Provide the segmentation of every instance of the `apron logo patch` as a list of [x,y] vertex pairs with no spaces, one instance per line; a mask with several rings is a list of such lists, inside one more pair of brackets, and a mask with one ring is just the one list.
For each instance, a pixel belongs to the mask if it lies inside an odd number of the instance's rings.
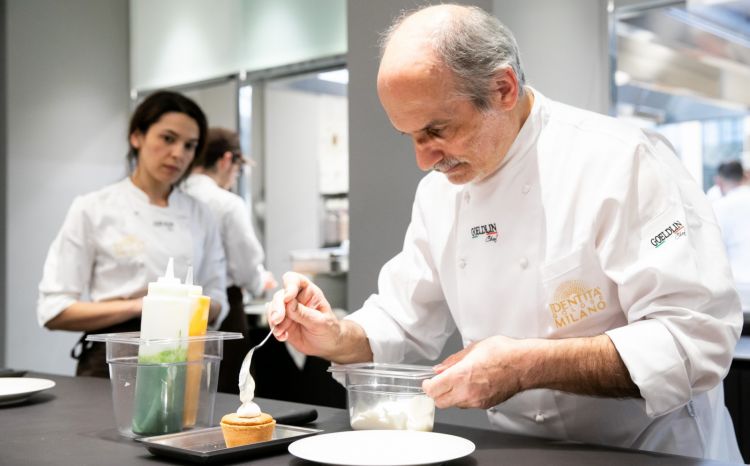
[[495,223],[477,226],[471,228],[471,238],[474,239],[480,237],[484,237],[484,242],[497,242],[498,237],[498,233],[497,228]]
[[607,304],[603,294],[599,287],[590,287],[581,281],[577,280],[572,280],[561,283],[556,289],[552,301],[549,306],[556,328],[562,328],[582,320],[607,308]]
[[676,220],[672,224],[668,226],[662,231],[650,240],[651,244],[656,248],[662,246],[670,237],[679,238],[686,236],[686,229],[680,222]]

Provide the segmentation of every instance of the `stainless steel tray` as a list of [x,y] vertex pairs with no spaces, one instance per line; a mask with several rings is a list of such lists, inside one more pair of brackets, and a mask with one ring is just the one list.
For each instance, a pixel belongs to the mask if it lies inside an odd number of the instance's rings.
[[289,444],[299,439],[320,433],[323,430],[276,424],[272,440],[231,448],[226,447],[220,427],[213,427],[172,434],[147,437],[137,439],[154,455],[168,457],[190,462],[205,464],[264,456],[279,450],[285,451]]

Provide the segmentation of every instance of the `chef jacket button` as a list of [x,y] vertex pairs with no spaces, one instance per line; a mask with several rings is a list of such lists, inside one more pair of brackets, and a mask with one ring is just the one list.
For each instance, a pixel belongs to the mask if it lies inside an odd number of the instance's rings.
[[459,268],[463,269],[464,268],[466,267],[466,260],[464,259],[459,259],[458,264]]
[[498,408],[495,406],[491,407],[490,407],[488,411],[493,414],[497,413],[498,412]]
[[529,263],[527,258],[526,257],[522,257],[519,261],[519,264],[522,269],[526,269],[528,267]]
[[543,423],[545,420],[545,416],[541,413],[537,413],[534,418],[535,422],[538,423]]
[[523,194],[527,194],[530,190],[530,186],[529,184],[525,184],[522,188],[522,192]]
[[471,196],[469,192],[465,192],[464,195],[464,199],[466,203],[469,203],[470,201]]

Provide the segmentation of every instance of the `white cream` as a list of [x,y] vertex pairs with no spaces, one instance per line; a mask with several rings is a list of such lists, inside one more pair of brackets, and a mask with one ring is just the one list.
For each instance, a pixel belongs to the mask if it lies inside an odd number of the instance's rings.
[[253,402],[255,386],[254,380],[250,373],[250,366],[254,349],[247,353],[240,370],[239,379],[240,399],[242,404],[236,411],[239,417],[254,417],[260,415],[261,411],[258,405]]
[[369,409],[361,410],[353,409],[351,416],[351,427],[356,430],[388,429],[401,430],[432,431],[434,420],[434,401],[425,394],[407,399],[395,401],[387,401],[380,403]]
[[243,403],[237,410],[237,413],[239,417],[248,418],[255,417],[261,414],[261,410],[257,404],[251,401]]

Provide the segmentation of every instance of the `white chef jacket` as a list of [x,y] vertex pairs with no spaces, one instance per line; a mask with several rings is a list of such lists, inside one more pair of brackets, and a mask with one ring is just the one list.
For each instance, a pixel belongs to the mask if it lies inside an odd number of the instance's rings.
[[263,292],[263,274],[265,270],[263,266],[264,252],[251,224],[247,206],[241,197],[220,187],[212,178],[203,174],[191,174],[185,182],[184,187],[185,192],[208,205],[211,209],[218,222],[222,242],[226,255],[228,284],[244,288],[256,296],[260,296]]
[[723,197],[714,201],[713,205],[716,216],[722,232],[722,236],[725,244],[736,286],[740,295],[743,310],[750,311],[750,186],[741,185],[731,190]]
[[86,294],[93,302],[144,296],[148,284],[164,274],[169,258],[174,257],[174,276],[184,280],[189,265],[194,267],[194,283],[203,287],[203,293],[221,305],[221,313],[210,327],[217,328],[228,312],[226,297],[225,259],[217,226],[208,207],[176,188],[169,195],[167,208],[151,204],[146,194],[127,178],[102,189],[76,198],[70,208],[60,231],[50,246],[39,288],[37,311],[38,323],[42,326],[76,301],[85,299]]
[[456,186],[439,173],[427,174],[419,184],[402,251],[384,266],[379,277],[379,293],[370,297],[360,310],[348,317],[364,327],[376,362],[402,362],[420,358],[435,359],[457,325],[465,345],[499,334],[517,338],[564,338],[609,334],[643,399],[595,398],[546,389],[524,391],[487,411],[492,424],[507,432],[704,457],[741,461],[730,419],[723,402],[722,379],[728,370],[743,321],[716,221],[704,195],[663,141],[648,138],[642,131],[611,118],[557,103],[532,90],[536,98],[530,115],[496,173],[482,181]]

